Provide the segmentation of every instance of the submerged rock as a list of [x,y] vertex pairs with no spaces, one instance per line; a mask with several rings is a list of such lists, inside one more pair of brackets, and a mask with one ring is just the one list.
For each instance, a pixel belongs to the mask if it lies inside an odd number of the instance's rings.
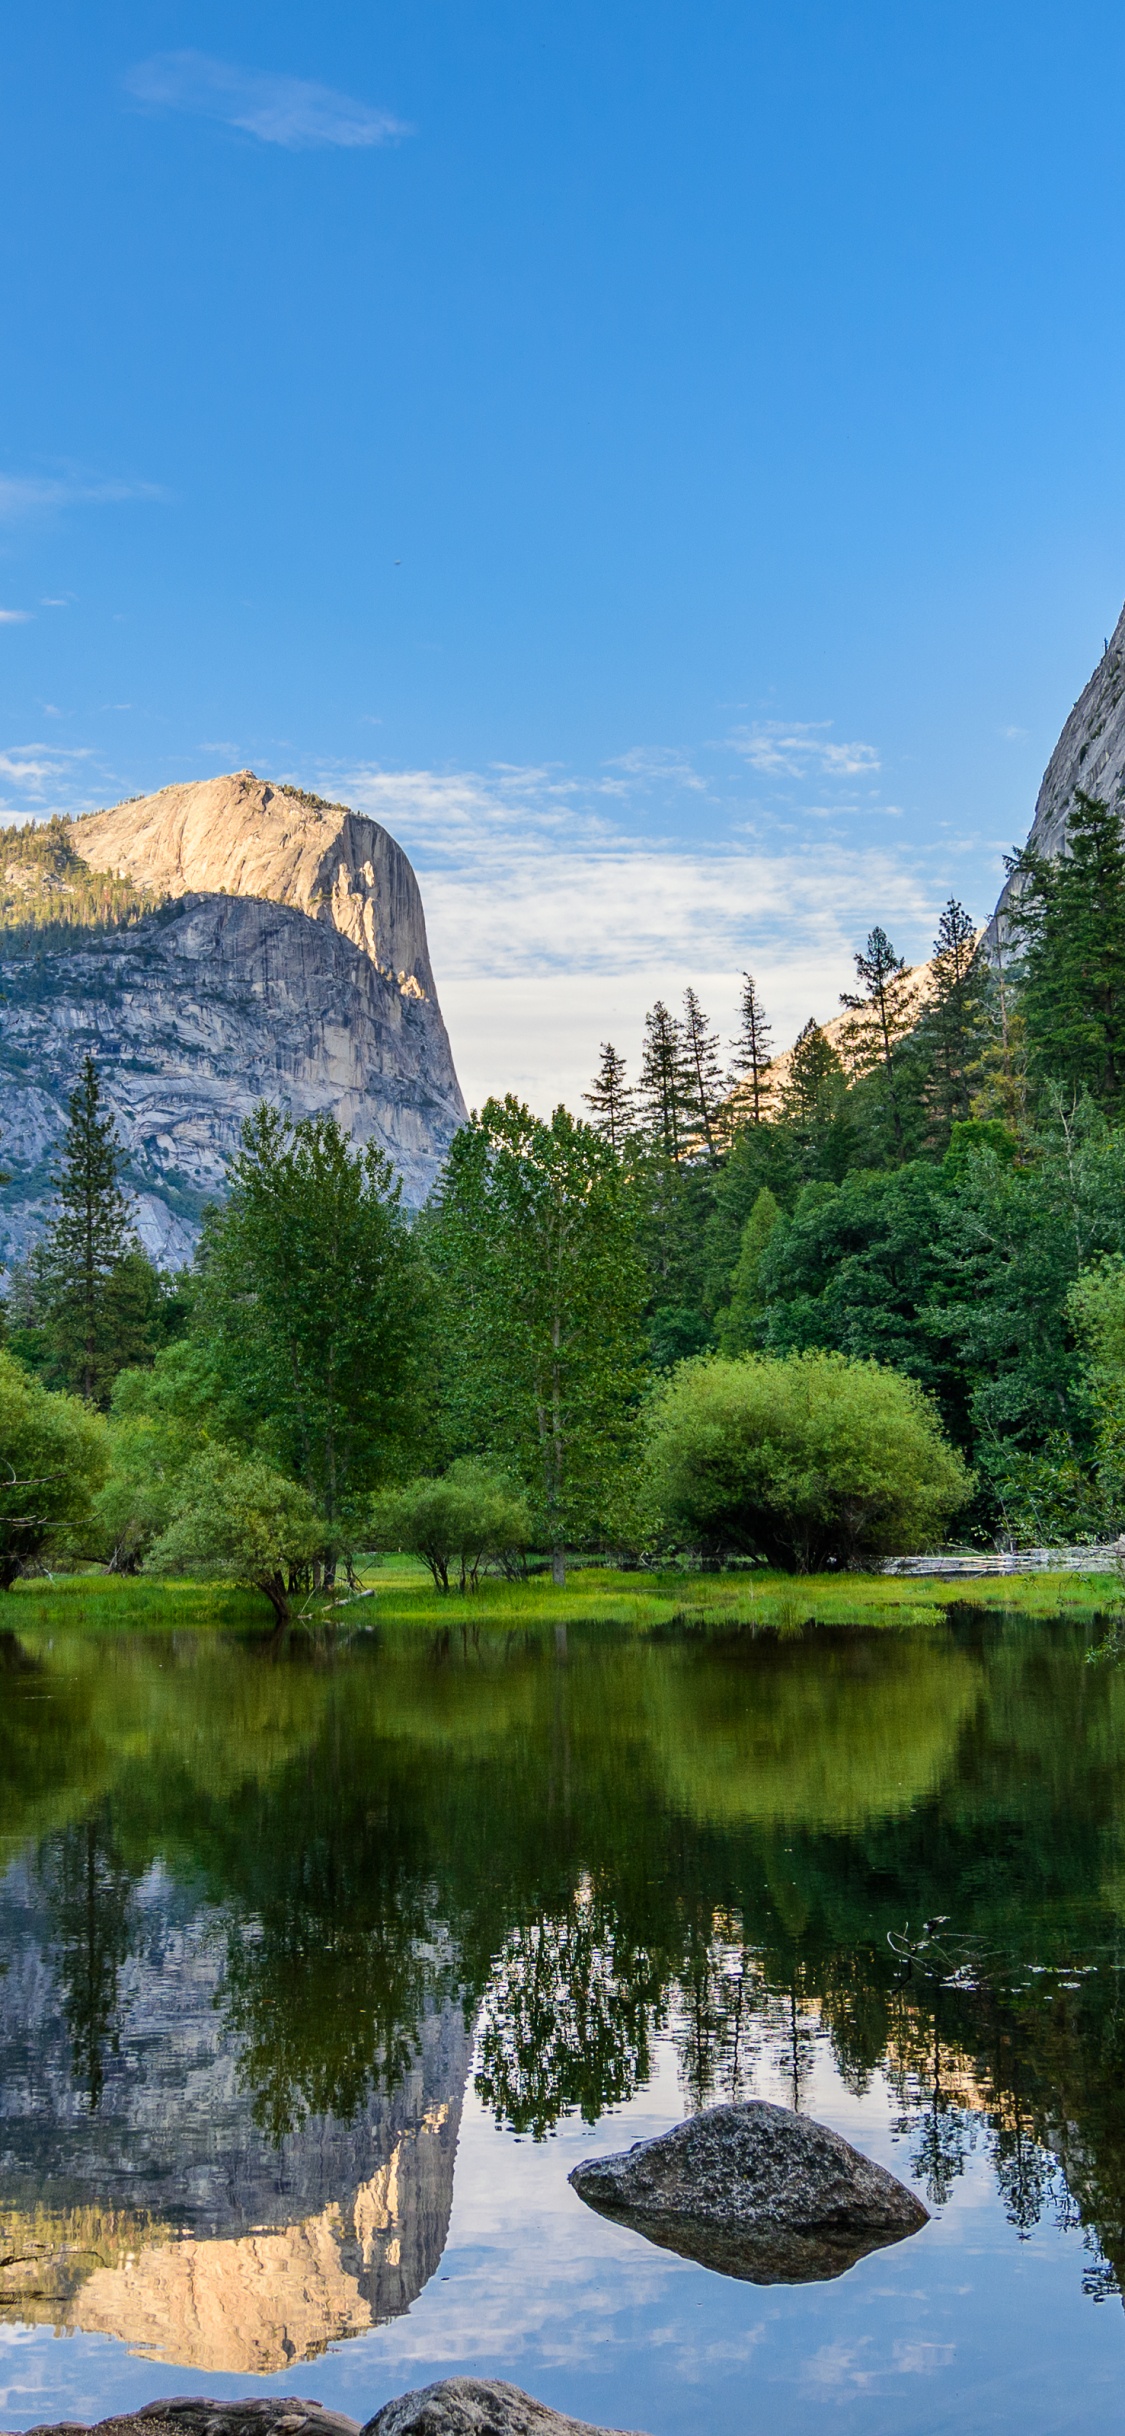
[[75,2422],[44,2424],[28,2432],[26,2436],[358,2436],[359,2422],[328,2410],[316,2403],[293,2397],[270,2397],[265,2399],[247,2398],[226,2402],[203,2397],[179,2397],[147,2405],[136,2412],[110,2417],[89,2428]]
[[615,2436],[613,2432],[557,2414],[516,2387],[503,2381],[456,2377],[428,2385],[385,2405],[366,2425],[361,2436]]
[[912,2192],[832,2130],[776,2105],[754,2101],[716,2107],[629,2151],[580,2163],[568,2178],[580,2197],[598,2212],[630,2226],[654,2243],[722,2273],[760,2284],[830,2280],[870,2252],[918,2232],[929,2213]]

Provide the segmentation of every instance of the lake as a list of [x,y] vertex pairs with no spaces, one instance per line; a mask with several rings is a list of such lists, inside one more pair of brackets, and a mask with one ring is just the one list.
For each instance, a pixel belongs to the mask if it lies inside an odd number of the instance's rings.
[[[1078,2430],[1117,2421],[1125,2366],[1125,1665],[1086,1662],[1106,1625],[1088,1613],[1046,1621],[966,1605],[908,1629],[477,1629],[459,1600],[448,1631],[372,1629],[283,1649],[230,1631],[20,1630],[13,1599],[0,1654],[0,2426],[96,2417],[174,2392],[295,2392],[364,2419],[392,2394],[457,2370],[508,2377],[575,2416],[660,2436],[796,2436],[827,2416],[839,2436]],[[932,2214],[923,2231],[825,2283],[754,2285],[711,2273],[590,2212],[567,2185],[568,2170],[728,2096],[763,2095],[829,2123],[916,2188]]]

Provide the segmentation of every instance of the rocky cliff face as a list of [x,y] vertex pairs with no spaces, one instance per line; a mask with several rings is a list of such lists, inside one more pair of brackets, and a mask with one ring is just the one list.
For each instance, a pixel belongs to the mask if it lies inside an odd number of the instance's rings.
[[1125,607],[1102,658],[1067,719],[1043,778],[1028,843],[1046,855],[1058,855],[1065,846],[1067,818],[1077,789],[1114,805],[1125,803]]
[[439,2264],[448,2231],[457,2138],[471,2042],[458,2004],[432,2005],[423,2013],[413,2060],[390,2092],[373,2091],[350,2120],[313,2116],[274,2145],[257,2123],[237,2037],[223,2018],[226,1919],[192,1900],[156,1865],[137,1892],[139,1935],[121,1975],[118,2035],[96,2111],[75,2081],[52,1932],[34,1868],[20,1863],[0,1878],[0,1933],[6,1964],[0,1979],[0,2329],[13,2319],[110,2334],[156,2357],[207,2370],[265,2374],[406,2311]]
[[176,787],[73,824],[74,845],[91,869],[116,871],[165,902],[133,925],[45,932],[40,946],[0,941],[0,1147],[13,1179],[0,1196],[5,1258],[20,1257],[46,1215],[51,1164],[79,1066],[87,1053],[95,1056],[128,1158],[142,1239],[155,1258],[173,1264],[189,1256],[203,1204],[218,1193],[244,1117],[262,1097],[299,1115],[331,1112],[361,1144],[373,1140],[395,1160],[409,1205],[422,1203],[465,1111],[433,983],[418,885],[402,850],[375,822],[241,775],[194,787]]

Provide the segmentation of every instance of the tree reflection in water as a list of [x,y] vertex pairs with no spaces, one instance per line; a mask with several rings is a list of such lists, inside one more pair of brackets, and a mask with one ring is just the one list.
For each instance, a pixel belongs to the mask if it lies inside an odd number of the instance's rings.
[[[454,2002],[477,2024],[476,2087],[497,2121],[539,2139],[572,2113],[591,2123],[646,2083],[659,2034],[671,2030],[686,2102],[695,2108],[756,2090],[801,2107],[821,2042],[857,2094],[885,2075],[914,2170],[933,2205],[946,2203],[972,2155],[987,2156],[1015,2233],[1026,2239],[1046,2212],[1083,2225],[1090,2252],[1087,2289],[1102,2298],[1125,2265],[1125,2020],[1117,1955],[1125,1909],[1125,1670],[1084,1664],[1102,1624],[1000,1622],[969,1611],[912,1632],[807,1633],[797,1638],[591,1635],[448,1638],[440,1649],[405,1635],[263,1662],[251,1647],[207,1638],[30,1648],[8,1673],[0,1727],[1,1822],[9,1855],[35,1849],[76,2090],[96,2109],[108,2075],[120,2070],[133,1890],[155,1860],[225,1924],[226,1968],[219,2000],[258,2123],[277,2141],[311,2117],[351,2118],[410,2067],[425,2009]],[[927,1978],[891,1941],[904,1922],[939,1915],[987,1958],[968,1985]]]

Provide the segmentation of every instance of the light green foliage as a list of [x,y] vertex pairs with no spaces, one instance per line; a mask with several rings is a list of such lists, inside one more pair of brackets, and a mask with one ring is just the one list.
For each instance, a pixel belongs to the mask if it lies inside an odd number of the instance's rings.
[[496,1563],[509,1575],[531,1540],[531,1520],[526,1498],[505,1478],[477,1459],[461,1458],[439,1479],[421,1478],[377,1496],[372,1507],[373,1547],[409,1551],[424,1558],[439,1592],[450,1590],[450,1566],[459,1566],[459,1590],[476,1589],[482,1564]]
[[9,1354],[0,1350],[0,1589],[9,1590],[24,1563],[71,1545],[74,1534],[90,1523],[92,1501],[108,1470],[108,1440],[104,1421],[79,1400],[47,1391]]
[[455,1138],[428,1234],[429,1253],[444,1290],[445,1400],[451,1450],[484,1454],[522,1482],[531,1500],[535,1534],[560,1560],[565,1543],[613,1534],[627,1486],[643,1360],[641,1321],[645,1283],[636,1247],[634,1208],[621,1164],[601,1136],[560,1109],[546,1122],[510,1098],[488,1104]]
[[776,1357],[708,1358],[685,1365],[651,1400],[646,1469],[655,1510],[674,1531],[711,1545],[734,1547],[806,1570],[833,1559],[849,1563],[864,1553],[896,1553],[926,1546],[972,1494],[972,1475],[943,1437],[934,1409],[915,1383],[872,1363],[819,1352]]
[[151,1548],[147,1569],[154,1573],[197,1573],[257,1589],[271,1602],[279,1629],[290,1620],[290,1578],[308,1566],[323,1546],[323,1523],[309,1494],[258,1457],[245,1458],[226,1448],[212,1448],[195,1460],[179,1479],[168,1526]]
[[732,1274],[730,1303],[720,1315],[717,1327],[720,1350],[729,1355],[746,1352],[759,1343],[764,1304],[761,1283],[763,1257],[781,1217],[779,1204],[768,1186],[762,1186],[743,1228],[738,1260]]
[[1103,1529],[1117,1533],[1125,1522],[1125,1258],[1119,1253],[1104,1255],[1080,1273],[1068,1296],[1067,1310],[1085,1359],[1085,1376],[1096,1417],[1095,1434]]
[[166,1349],[151,1369],[122,1371],[114,1385],[109,1413],[110,1475],[94,1503],[113,1571],[133,1571],[171,1520],[180,1478],[190,1463],[203,1451],[218,1415],[214,1379],[200,1369],[198,1346],[182,1341]]
[[241,1152],[232,1164],[230,1197],[204,1241],[194,1332],[213,1374],[223,1414],[223,1433],[259,1449],[307,1487],[337,1540],[353,1534],[366,1493],[399,1470],[420,1422],[427,1292],[419,1252],[400,1207],[400,1188],[387,1157],[372,1144],[356,1150],[331,1117],[294,1122],[264,1104],[247,1123]]

